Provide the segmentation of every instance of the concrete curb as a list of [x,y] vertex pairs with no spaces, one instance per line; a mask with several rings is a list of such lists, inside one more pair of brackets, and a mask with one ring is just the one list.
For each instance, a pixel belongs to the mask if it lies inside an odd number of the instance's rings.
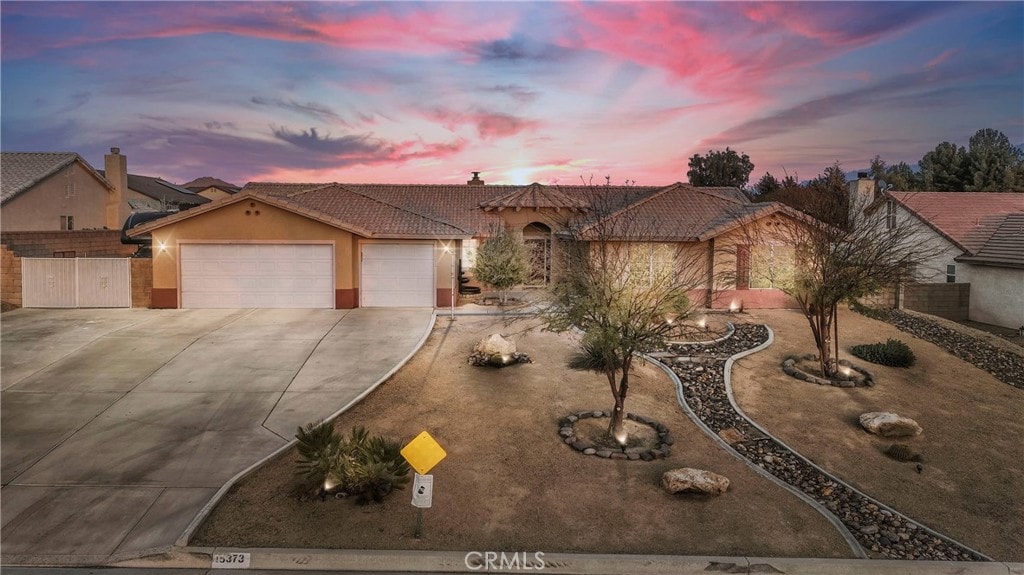
[[[185,547],[195,531],[224,496],[237,482],[246,477],[269,461],[291,448],[297,443],[297,439],[293,439],[273,452],[237,474],[221,487],[193,519],[175,542],[175,547]],[[328,417],[323,420],[328,422],[333,420],[358,403],[407,363],[422,347],[433,330],[438,316],[437,310],[434,310],[429,323],[421,337],[410,352],[390,370],[374,383],[344,406]],[[169,550],[165,548],[157,551],[161,553]]]
[[249,553],[249,570],[269,571],[330,572],[443,573],[520,573],[526,571],[539,571],[561,575],[696,575],[711,572],[744,573],[785,573],[789,575],[955,575],[1017,575],[1024,572],[1024,564],[846,559],[821,559],[753,557],[583,554],[566,553],[504,552],[504,565],[501,551],[494,551],[489,569],[484,551],[427,551],[208,548],[196,548],[187,550],[192,560],[189,564],[164,561],[140,560],[118,564],[118,568],[201,568],[195,560],[203,556],[207,569],[213,554]]

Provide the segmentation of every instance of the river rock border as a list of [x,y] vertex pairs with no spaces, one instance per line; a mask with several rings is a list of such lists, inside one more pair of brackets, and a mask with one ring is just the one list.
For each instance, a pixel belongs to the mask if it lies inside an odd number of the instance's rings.
[[782,362],[782,372],[796,379],[820,385],[829,385],[842,388],[865,387],[873,387],[875,383],[873,374],[867,369],[857,366],[845,359],[839,359],[838,364],[849,369],[854,373],[847,375],[841,375],[834,378],[824,378],[806,372],[796,367],[796,361],[800,359],[808,361],[818,361],[818,355],[809,354],[798,358],[791,356]]
[[858,555],[865,556],[865,548],[882,558],[953,561],[992,561],[989,557],[933,530],[866,495],[839,479],[829,474],[748,418],[734,402],[727,372],[735,359],[767,347],[772,341],[771,331],[764,325],[740,324],[731,340],[699,350],[694,346],[674,350],[685,357],[665,358],[665,369],[675,375],[678,399],[686,414],[731,453],[759,472],[797,494],[824,515],[839,529]]
[[666,458],[670,453],[674,440],[667,427],[656,421],[643,416],[630,413],[625,414],[626,419],[651,427],[657,432],[659,440],[658,447],[649,449],[632,447],[626,448],[612,448],[604,446],[595,446],[587,441],[576,436],[575,431],[575,423],[582,419],[595,418],[611,418],[611,411],[595,410],[597,411],[581,411],[570,415],[559,421],[559,434],[563,442],[584,455],[591,455],[605,459],[651,461]]

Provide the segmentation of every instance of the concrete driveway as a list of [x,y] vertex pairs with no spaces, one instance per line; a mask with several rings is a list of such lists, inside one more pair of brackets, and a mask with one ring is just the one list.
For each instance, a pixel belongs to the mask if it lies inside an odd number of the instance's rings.
[[16,310],[3,315],[0,372],[0,484],[0,535],[4,564],[102,564],[110,558],[169,547],[214,494],[227,480],[291,440],[298,426],[330,416],[371,387],[414,352],[431,325],[430,309],[283,310]]

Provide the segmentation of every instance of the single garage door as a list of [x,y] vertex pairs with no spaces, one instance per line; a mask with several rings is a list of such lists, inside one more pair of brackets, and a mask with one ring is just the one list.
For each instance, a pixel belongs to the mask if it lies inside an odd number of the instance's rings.
[[361,246],[360,305],[364,307],[434,307],[435,301],[434,262],[434,244],[396,244],[368,243]]
[[335,308],[333,245],[289,244],[180,244],[181,270],[181,303],[184,308]]

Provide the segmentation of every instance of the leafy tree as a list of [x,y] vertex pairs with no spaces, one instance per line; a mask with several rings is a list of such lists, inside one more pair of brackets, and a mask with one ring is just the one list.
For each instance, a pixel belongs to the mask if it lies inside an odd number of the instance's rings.
[[967,155],[971,178],[966,187],[967,191],[1010,191],[1024,187],[1024,181],[1019,181],[1020,166],[1024,159],[1024,153],[1012,145],[1006,135],[999,131],[990,128],[978,130],[970,139]]
[[919,190],[921,187],[921,179],[906,162],[902,162],[889,166],[881,157],[876,155],[871,162],[870,172],[877,185],[881,186],[881,182],[885,182],[885,186],[891,186],[892,190],[903,191],[908,191]]
[[752,189],[752,194],[755,196],[760,196],[776,194],[782,189],[782,183],[769,172],[766,172],[757,182]]
[[933,150],[925,154],[919,164],[921,170],[923,182],[923,189],[927,191],[963,191],[967,189],[967,183],[973,180],[969,174],[970,168],[970,162],[965,149],[950,142],[942,142]]
[[[608,432],[623,446],[628,438],[624,426],[625,404],[636,354],[662,347],[670,333],[678,333],[678,322],[697,306],[689,297],[690,291],[716,285],[703,266],[707,253],[703,250],[687,250],[679,243],[663,243],[666,237],[686,234],[675,221],[655,222],[639,221],[628,211],[622,212],[615,202],[597,187],[588,199],[590,207],[588,217],[569,224],[558,252],[559,271],[548,290],[549,301],[540,314],[547,329],[558,332],[576,329],[582,331],[580,355],[570,365],[605,374],[614,404]],[[620,238],[633,238],[637,241],[623,242]]]
[[474,272],[474,278],[499,290],[501,305],[507,303],[508,290],[517,285],[523,284],[528,279],[530,270],[529,254],[523,240],[500,226],[491,229],[491,235],[477,250]]
[[741,155],[727,147],[725,151],[710,151],[704,156],[695,154],[689,161],[689,170],[687,174],[690,184],[696,186],[716,186],[745,188],[747,184],[754,165],[747,154]]

